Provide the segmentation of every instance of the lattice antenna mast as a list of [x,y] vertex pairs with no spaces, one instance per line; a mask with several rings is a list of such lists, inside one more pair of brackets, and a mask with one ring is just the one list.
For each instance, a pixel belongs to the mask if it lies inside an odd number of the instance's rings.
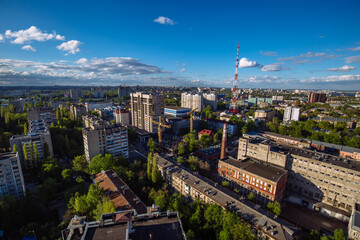
[[236,66],[235,73],[234,85],[233,92],[233,98],[232,100],[235,106],[238,97],[237,90],[237,82],[238,74],[239,58],[239,45],[238,43],[237,50]]

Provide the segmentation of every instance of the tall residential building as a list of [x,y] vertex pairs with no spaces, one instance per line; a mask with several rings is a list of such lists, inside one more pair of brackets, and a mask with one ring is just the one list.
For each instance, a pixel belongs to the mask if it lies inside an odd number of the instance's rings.
[[203,94],[204,100],[204,107],[208,106],[209,105],[211,106],[213,110],[216,110],[217,108],[217,94],[214,92],[210,92],[212,93],[205,93]]
[[158,121],[159,116],[163,116],[164,101],[164,97],[162,95],[148,94],[144,94],[140,92],[135,93],[131,93],[131,112],[132,126],[145,130],[149,132],[157,132],[157,125],[153,124],[152,119]]
[[284,113],[283,121],[285,122],[294,121],[299,121],[300,117],[301,110],[300,108],[290,107],[286,107]]
[[8,152],[6,153],[0,153],[0,197],[7,195],[12,195],[18,198],[25,196],[25,184],[24,180],[21,166],[19,158],[17,153]]
[[325,103],[326,101],[326,94],[324,93],[320,93],[310,92],[308,96],[308,103],[313,103],[320,102]]
[[36,108],[32,108],[27,111],[28,121],[29,125],[32,120],[33,120],[37,121],[42,120],[46,123],[47,126],[50,126],[53,122],[56,126],[57,122],[56,113],[55,109],[49,108],[42,108],[34,107]]
[[73,115],[75,119],[80,120],[83,118],[81,117],[87,114],[86,107],[85,105],[81,104],[73,104],[70,106],[70,110]]
[[70,97],[75,99],[79,98],[83,96],[83,92],[82,89],[77,88],[73,88],[71,89],[70,90]]
[[197,112],[201,112],[203,110],[204,100],[202,93],[191,93],[185,92],[181,94],[181,107],[185,108],[196,109]]
[[13,150],[15,145],[18,150],[19,158],[22,164],[23,168],[31,168],[37,166],[38,163],[36,153],[37,151],[38,153],[39,160],[42,161],[48,156],[53,157],[54,153],[53,152],[53,147],[50,133],[46,125],[43,121],[31,121],[29,127],[29,135],[15,135],[10,138],[10,145]]
[[127,128],[116,124],[112,124],[106,121],[100,119],[94,116],[84,116],[83,120],[85,127],[82,131],[84,144],[84,149],[86,158],[89,163],[92,158],[99,154],[109,153],[115,156],[123,155],[127,159],[129,155],[128,150],[128,135]]
[[113,110],[113,114],[115,118],[116,124],[120,124],[124,126],[130,126],[130,112],[126,110],[120,109],[115,109],[117,110]]
[[348,226],[348,239],[353,240],[360,240],[360,203],[355,203],[352,212]]
[[130,95],[130,87],[128,86],[119,86],[118,89],[118,96],[121,100],[122,97],[129,97]]

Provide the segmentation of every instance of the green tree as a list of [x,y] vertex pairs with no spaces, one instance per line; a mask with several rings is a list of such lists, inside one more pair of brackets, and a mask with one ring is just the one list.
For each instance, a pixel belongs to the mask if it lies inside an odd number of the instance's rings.
[[70,142],[67,135],[65,135],[65,148],[67,153],[70,152],[71,148]]
[[35,159],[38,163],[40,161],[40,157],[37,145],[34,141],[33,143],[33,147],[35,156]]
[[207,229],[213,229],[216,231],[214,232],[219,232],[221,228],[223,215],[223,210],[219,205],[215,204],[210,204],[208,205],[207,205],[205,210],[204,213],[204,217],[205,223],[204,228]]
[[230,184],[228,181],[222,181],[221,185],[225,188],[229,188]]
[[151,179],[152,168],[153,164],[152,165],[153,158],[153,154],[151,151],[148,155],[147,162],[147,173],[148,179]]
[[29,159],[28,152],[28,146],[25,142],[23,145],[23,147],[24,159],[27,160]]
[[201,148],[206,148],[210,146],[211,144],[211,139],[209,135],[207,134],[203,134],[199,140],[199,141]]
[[197,168],[199,161],[198,157],[192,155],[190,156],[189,157],[187,161],[190,165],[191,170],[196,171],[197,169]]
[[46,160],[50,155],[49,147],[47,143],[44,143],[43,147],[44,157]]
[[77,155],[73,161],[73,164],[72,169],[76,171],[87,172],[89,172],[89,168],[88,163],[86,159],[85,155],[79,155],[78,157]]
[[24,124],[24,134],[27,135],[28,133],[28,127],[26,121]]
[[247,195],[247,199],[252,202],[255,202],[255,194],[252,192],[251,192]]
[[182,144],[181,142],[178,146],[178,153],[179,155],[183,155],[184,154],[186,149],[185,145],[186,144],[182,142]]
[[219,134],[217,133],[215,133],[213,137],[213,143],[216,144],[219,142]]
[[111,201],[107,200],[103,200],[103,202],[97,205],[94,211],[94,216],[96,220],[100,220],[102,214],[111,213],[116,211],[116,210],[113,203]]
[[72,176],[73,172],[71,169],[66,169],[62,170],[61,174],[63,179],[67,181],[71,181],[70,180]]
[[28,143],[28,149],[30,149],[30,157],[31,161],[34,161],[35,157],[34,156],[34,150],[32,146],[31,147],[31,143]]
[[152,170],[151,177],[153,183],[158,183],[161,179],[161,175],[157,165],[158,165],[158,161],[157,156],[153,156],[152,166]]
[[150,138],[148,141],[147,145],[152,153],[153,151],[154,153],[155,147],[155,141],[154,143],[153,138]]
[[91,170],[91,173],[94,174],[98,173],[102,170],[106,170],[113,169],[115,165],[116,161],[115,163],[113,156],[111,154],[107,153],[103,156],[100,154],[94,157],[90,162],[89,166]]
[[13,147],[13,152],[18,152],[18,149],[16,144],[14,144]]

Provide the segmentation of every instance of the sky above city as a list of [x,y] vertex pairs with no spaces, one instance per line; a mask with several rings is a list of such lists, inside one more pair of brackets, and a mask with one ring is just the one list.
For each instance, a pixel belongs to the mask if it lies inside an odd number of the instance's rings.
[[238,88],[316,89],[343,90],[360,90],[360,0],[331,1],[267,1],[103,1],[65,1],[0,0],[0,86],[26,86],[81,85],[87,86],[126,85],[193,86],[214,87],[232,87],[234,79],[237,45],[239,44]]

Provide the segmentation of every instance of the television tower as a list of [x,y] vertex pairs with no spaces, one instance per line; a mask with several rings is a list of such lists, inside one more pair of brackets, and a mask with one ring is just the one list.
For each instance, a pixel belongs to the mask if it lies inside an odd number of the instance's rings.
[[237,106],[236,105],[236,101],[238,100],[237,87],[238,68],[239,64],[239,45],[238,43],[237,50],[236,67],[235,72],[234,87],[232,88],[233,94],[232,100],[230,104],[229,111],[233,113],[234,115],[238,113],[239,111]]

